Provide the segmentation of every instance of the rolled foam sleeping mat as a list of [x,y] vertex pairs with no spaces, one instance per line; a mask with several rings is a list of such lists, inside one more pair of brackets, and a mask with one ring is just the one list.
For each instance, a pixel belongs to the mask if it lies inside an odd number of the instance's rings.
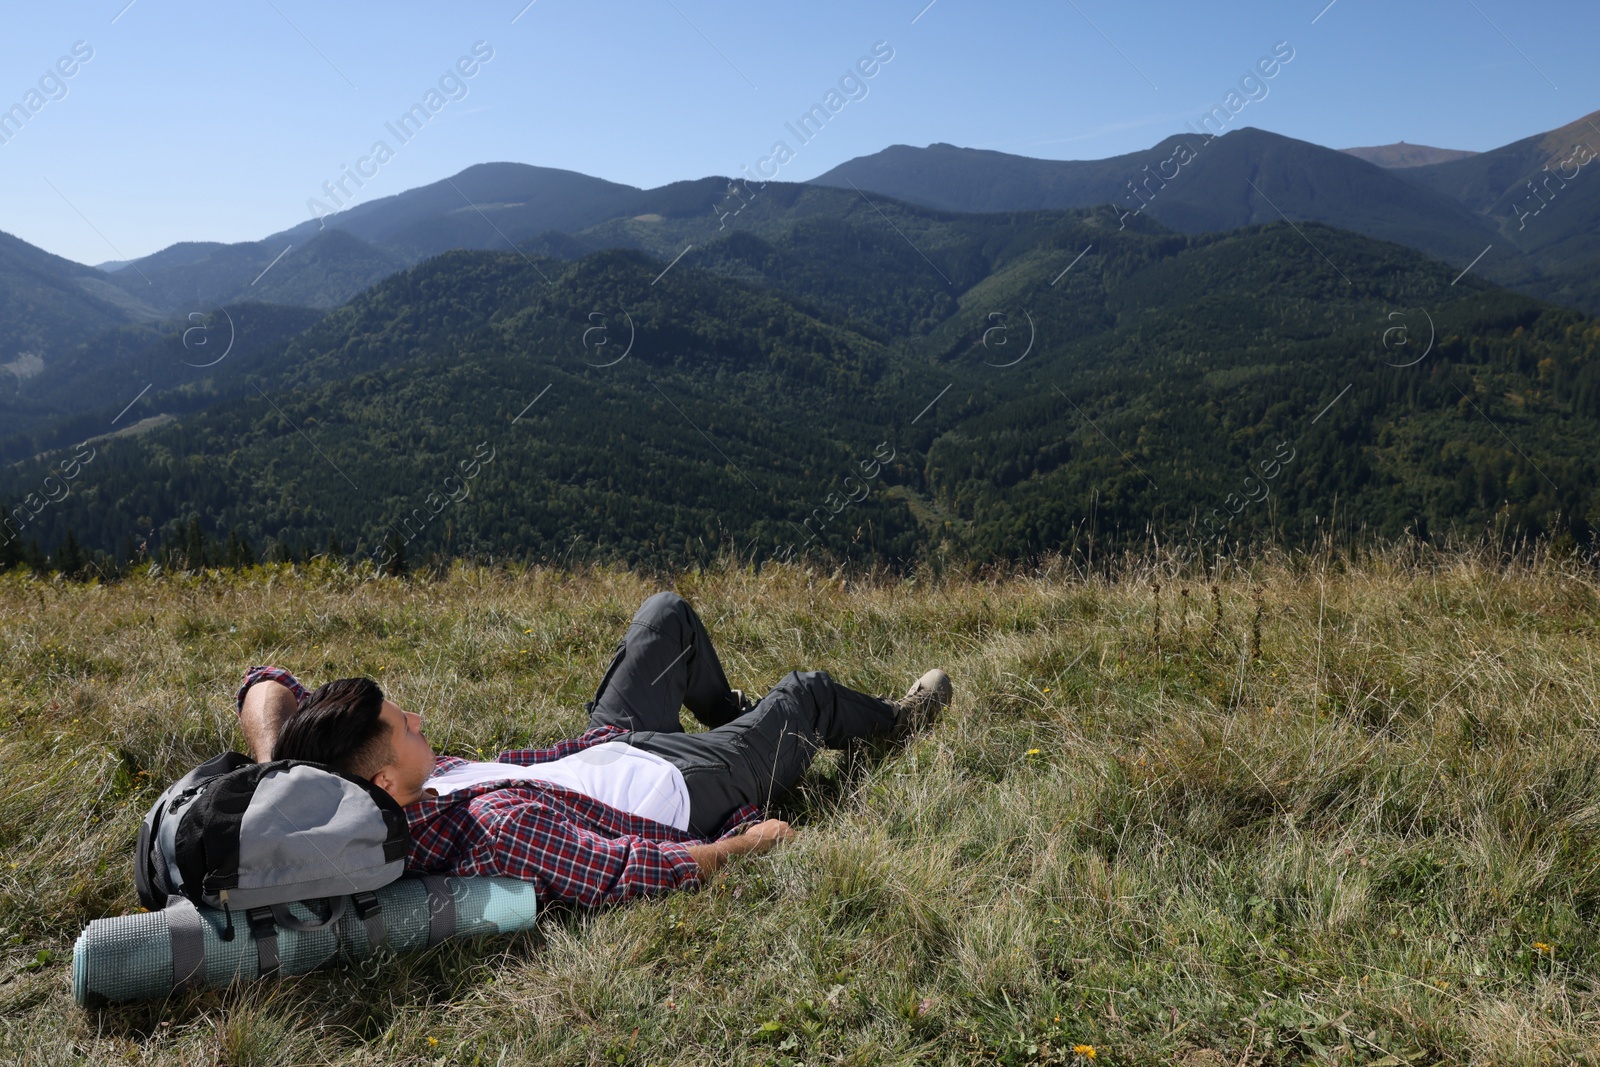
[[[224,939],[228,921],[222,910],[196,906],[178,897],[163,910],[92,920],[75,943],[73,955],[73,993],[78,1004],[89,1009],[111,1003],[163,998],[179,989],[220,988],[261,977],[263,946],[243,912],[233,910],[233,938]],[[403,878],[374,892],[381,907],[382,949],[399,953],[437,944],[448,937],[510,932],[532,926],[538,913],[534,884],[510,878],[425,876]],[[374,921],[348,906],[330,923],[331,909],[318,901],[319,911],[300,903],[287,906],[287,913],[310,928],[301,930],[280,921],[264,949],[269,971],[275,953],[278,975],[306,973],[342,959],[362,959],[376,952],[367,932]]]

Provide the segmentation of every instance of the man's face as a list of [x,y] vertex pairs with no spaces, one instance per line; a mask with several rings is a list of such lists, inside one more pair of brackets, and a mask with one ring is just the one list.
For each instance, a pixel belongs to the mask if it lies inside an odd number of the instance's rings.
[[387,699],[383,701],[380,718],[389,727],[392,761],[372,776],[373,782],[386,790],[402,807],[421,798],[423,784],[434,771],[435,755],[420,729],[421,715],[405,712]]

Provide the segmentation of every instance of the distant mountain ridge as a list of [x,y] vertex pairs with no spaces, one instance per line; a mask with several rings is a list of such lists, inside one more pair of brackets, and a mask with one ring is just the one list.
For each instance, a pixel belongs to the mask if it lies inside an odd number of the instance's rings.
[[[1367,162],[1357,152],[1337,151],[1246,126],[1214,138],[1204,134],[1176,135],[1145,151],[1094,161],[1051,161],[938,144],[921,149],[900,145],[846,162],[811,180],[817,184],[856,188],[947,211],[1057,210],[1108,202],[1190,233],[1212,232],[1278,219],[1315,221],[1416,248],[1533,295],[1600,314],[1600,180],[1579,178],[1600,151],[1600,111],[1491,151],[1405,166]],[[1393,145],[1371,150],[1392,158]]]
[[[1463,203],[1468,209],[1503,217],[1513,200],[1533,195],[1527,185],[1548,175],[1548,167],[1570,157],[1574,148],[1587,147],[1591,159],[1600,153],[1600,110],[1558,128],[1521,139],[1504,146],[1463,159],[1448,161],[1408,170],[1401,176]],[[1545,192],[1553,195],[1587,167],[1587,162],[1570,170]]]
[[1491,236],[1488,228],[1471,212],[1379,168],[1343,153],[1248,126],[1219,136],[1191,133],[1171,136],[1148,150],[1095,161],[1050,161],[937,144],[922,150],[901,145],[847,162],[811,180],[813,184],[857,188],[944,210],[981,212],[1073,209],[1108,203],[1133,214],[1144,214],[1186,233],[1216,232],[1287,218],[1317,222],[1403,243],[1444,259],[1475,254]]
[[[1495,150],[1434,163],[1393,167],[1247,126],[1217,137],[1195,132],[1171,136],[1144,151],[1093,161],[1041,160],[939,143],[923,149],[900,145],[850,161],[807,183],[744,184],[713,176],[645,190],[565,170],[512,163],[477,164],[448,179],[379,199],[245,243],[182,242],[137,260],[88,269],[11,238],[0,239],[0,419],[0,440],[32,434],[48,420],[99,408],[111,382],[157,386],[164,376],[128,383],[112,361],[130,362],[129,326],[182,322],[234,305],[329,310],[429,257],[455,250],[514,251],[530,258],[577,259],[605,249],[633,248],[663,259],[717,257],[707,268],[780,289],[803,281],[809,308],[847,314],[854,328],[876,339],[937,322],[967,283],[961,276],[942,277],[927,291],[896,281],[892,301],[875,285],[872,300],[813,277],[801,258],[772,269],[773,255],[834,238],[843,218],[896,200],[941,212],[1008,213],[1116,207],[1122,227],[1211,233],[1282,221],[1317,223],[1409,246],[1503,285],[1591,312],[1600,312],[1600,187],[1589,151],[1600,146],[1600,113]],[[295,317],[257,314],[270,339]],[[914,257],[922,240],[913,232],[888,238]],[[850,240],[869,240],[870,225],[850,224]]]
[[1600,314],[1600,115],[1598,111],[1555,129],[1467,158],[1396,171],[1396,175],[1478,212],[1494,229],[1497,247],[1482,262],[1486,276],[1538,296]]
[[1341,151],[1379,166],[1392,169],[1398,169],[1419,166],[1465,158],[1478,154],[1473,151],[1447,149],[1411,144],[1402,141],[1394,144],[1378,146],[1345,148]]
[[306,222],[255,241],[230,244],[183,242],[132,262],[144,277],[120,269],[110,277],[130,294],[145,284],[165,312],[178,314],[240,299],[253,299],[323,308],[336,307],[383,277],[447,250],[508,248],[508,233],[524,238],[547,231],[576,232],[627,210],[641,190],[568,171],[505,162],[472,166],[453,177]]
[[[1501,232],[1495,198],[1539,166],[1521,149],[1564,139],[1599,122],[1591,116],[1560,129],[1478,155],[1405,143],[1338,151],[1248,126],[1217,136],[1196,132],[1174,135],[1141,152],[1089,161],[1043,160],[939,143],[921,149],[901,144],[843,163],[805,184],[874,193],[941,210],[971,212],[1066,210],[1111,204],[1189,233],[1221,231],[1285,218],[1318,222],[1398,242],[1465,267]],[[513,163],[485,163],[433,184],[367,202],[251,242],[228,245],[180,243],[105,275],[130,295],[170,315],[241,300],[332,308],[392,272],[448,250],[519,248],[528,254],[581,255],[599,248],[586,234],[630,232],[623,222],[713,217],[729,199],[725,177],[683,181],[648,190],[560,169]],[[1570,274],[1586,262],[1581,255],[1535,256],[1524,262],[1482,264],[1501,283],[1600,312],[1600,283]],[[1599,205],[1568,222],[1568,229],[1600,235]]]
[[157,319],[161,314],[133,287],[118,287],[110,275],[53,255],[8,234],[0,233],[0,427],[12,427],[39,414],[37,405],[24,393],[29,383],[60,358],[100,334],[129,324]]

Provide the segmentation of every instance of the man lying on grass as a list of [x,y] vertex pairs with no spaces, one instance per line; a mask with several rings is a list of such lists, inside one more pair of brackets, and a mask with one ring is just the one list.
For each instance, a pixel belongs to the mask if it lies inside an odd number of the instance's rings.
[[[699,884],[733,855],[765,851],[793,834],[787,823],[760,817],[767,805],[795,783],[821,747],[842,748],[855,738],[902,737],[928,724],[951,699],[951,683],[943,670],[927,671],[899,702],[867,695],[837,684],[825,671],[791,672],[756,703],[730,687],[711,641],[694,608],[673,592],[649,597],[637,612],[596,690],[587,733],[549,748],[503,751],[494,763],[436,756],[421,732],[421,718],[386,700],[376,683],[366,678],[340,679],[309,693],[289,672],[273,667],[251,668],[237,697],[242,723],[255,759],[307,759],[370,780],[390,794],[406,811],[412,839],[406,867],[414,872],[509,876],[536,882],[543,897],[593,905]],[[678,715],[683,705],[709,730],[684,733]]]

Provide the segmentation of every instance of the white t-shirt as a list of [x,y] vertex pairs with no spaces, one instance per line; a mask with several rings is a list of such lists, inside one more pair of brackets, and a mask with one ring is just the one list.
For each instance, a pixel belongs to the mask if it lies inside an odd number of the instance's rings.
[[444,795],[484,782],[510,779],[545,782],[581,793],[611,806],[684,830],[688,829],[690,801],[685,781],[679,769],[662,757],[618,741],[607,741],[561,759],[529,766],[492,762],[471,761],[431,776],[423,786]]

